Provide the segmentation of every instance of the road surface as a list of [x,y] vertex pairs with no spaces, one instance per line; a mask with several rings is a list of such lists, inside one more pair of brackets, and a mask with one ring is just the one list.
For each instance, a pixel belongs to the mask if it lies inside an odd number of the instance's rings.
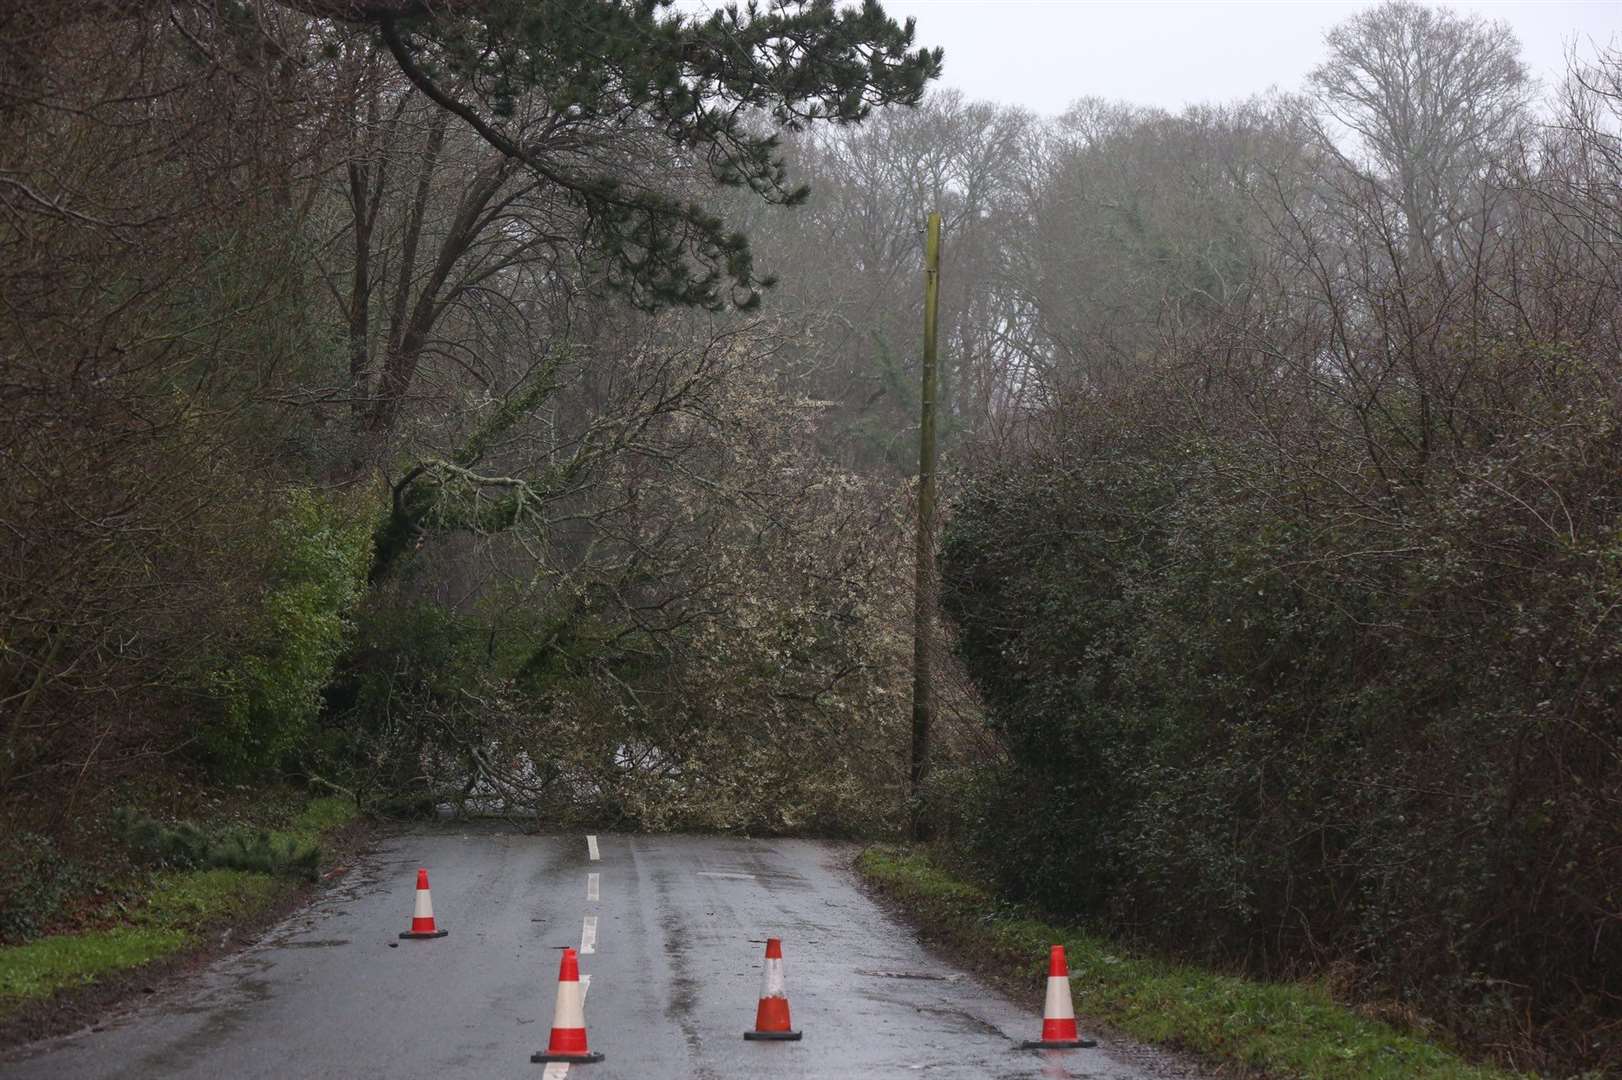
[[[595,1080],[896,1077],[1169,1079],[1194,1075],[1159,1054],[1101,1039],[1100,1049],[1033,1051],[1016,1048],[1041,1030],[1037,1005],[1005,999],[921,947],[910,931],[861,892],[848,869],[851,848],[808,841],[641,835],[527,835],[511,831],[434,829],[395,836],[349,870],[339,885],[250,947],[93,1030],[16,1049],[0,1059],[0,1075],[10,1078],[136,1080],[163,1078],[529,1078]],[[537,1065],[528,1060],[549,1038],[560,949],[580,948],[589,1044],[606,1058],[592,1065]],[[760,992],[764,939],[783,939],[787,994],[801,1042],[745,1042]],[[417,866],[429,868],[435,917],[447,938],[399,941],[411,919]]]

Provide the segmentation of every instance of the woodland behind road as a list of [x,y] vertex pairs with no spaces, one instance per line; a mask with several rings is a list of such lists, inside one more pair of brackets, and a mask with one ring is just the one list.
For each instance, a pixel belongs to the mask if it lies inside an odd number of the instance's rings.
[[[252,806],[286,784],[380,818],[463,811],[629,832],[932,839],[939,857],[1010,901],[1155,953],[1262,978],[1315,980],[1367,1013],[1507,1065],[1565,1076],[1622,1062],[1622,52],[1587,42],[1557,71],[1529,71],[1508,25],[1458,9],[1387,0],[1331,26],[1302,85],[1174,113],[1091,97],[1050,118],[938,88],[943,58],[873,4],[790,3],[706,12],[617,0],[122,0],[0,10],[0,866],[0,939],[8,948],[126,924],[160,870],[309,874],[315,849],[274,837]],[[936,409],[940,503],[918,522],[924,216],[943,213]],[[934,715],[912,713],[914,661],[929,658]]]

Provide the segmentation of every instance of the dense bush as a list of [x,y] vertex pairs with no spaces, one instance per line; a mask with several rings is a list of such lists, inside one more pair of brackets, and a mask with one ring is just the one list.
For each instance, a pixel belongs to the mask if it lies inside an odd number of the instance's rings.
[[53,840],[37,833],[23,832],[11,838],[6,847],[8,871],[0,883],[0,941],[9,942],[25,941],[41,933],[61,912],[66,901],[86,884],[89,877],[83,867],[63,855]]
[[301,744],[321,706],[321,695],[344,648],[353,610],[363,593],[371,552],[369,531],[364,522],[313,494],[296,490],[287,497],[286,511],[272,531],[269,581],[254,621],[209,672],[206,682],[217,709],[202,733],[202,748],[213,765],[229,775],[273,767]]
[[985,695],[1013,763],[978,818],[981,848],[1011,888],[1057,911],[1088,915],[1183,951],[1285,971],[1310,963],[1351,960],[1371,987],[1415,997],[1467,1026],[1510,1023],[1508,1001],[1533,1021],[1593,1033],[1622,996],[1622,652],[1622,443],[1613,378],[1596,362],[1528,347],[1495,360],[1550,380],[1503,410],[1475,412],[1492,430],[1432,454],[1422,478],[1347,510],[1346,486],[1360,465],[1342,446],[1281,461],[1243,431],[1175,433],[1123,401],[1108,420],[1083,405],[1067,410],[1065,432],[1024,457],[983,468],[959,503],[945,543],[945,604],[960,626],[962,656]]

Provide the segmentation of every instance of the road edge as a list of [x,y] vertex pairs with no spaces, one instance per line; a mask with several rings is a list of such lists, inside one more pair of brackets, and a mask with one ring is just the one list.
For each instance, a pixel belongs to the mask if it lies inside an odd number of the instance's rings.
[[1050,944],[1066,945],[1078,1014],[1086,1024],[1108,1033],[1174,1052],[1222,1075],[1273,1080],[1396,1080],[1535,1080],[1535,1076],[1467,1062],[1450,1049],[1396,1029],[1332,1001],[1321,987],[1303,984],[1263,983],[1133,955],[1120,945],[1073,927],[1060,927],[1038,920],[1028,911],[952,874],[918,846],[874,845],[861,849],[852,862],[853,873],[926,940],[1019,999],[1039,1000]]
[[264,904],[226,923],[207,926],[187,945],[142,964],[98,974],[91,982],[59,989],[43,998],[15,1003],[0,1018],[0,1054],[10,1057],[32,1044],[87,1030],[94,1030],[218,960],[244,950],[296,912],[312,904],[339,882],[356,857],[371,849],[385,830],[378,823],[358,817],[322,834],[322,872],[316,881],[299,883],[269,896]]

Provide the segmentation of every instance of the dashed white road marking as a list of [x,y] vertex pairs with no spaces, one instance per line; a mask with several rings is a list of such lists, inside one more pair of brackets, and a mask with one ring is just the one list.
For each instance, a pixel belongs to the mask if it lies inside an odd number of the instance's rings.
[[[542,1075],[542,1080],[564,1080],[568,1075],[570,1068],[570,1062],[551,1062],[546,1065]],[[590,974],[583,974],[580,979],[581,987],[581,999],[583,1004],[589,989],[591,978]]]
[[597,936],[597,916],[589,915],[584,917],[581,938],[580,955],[586,955],[595,953]]
[[[596,949],[598,917],[594,915],[588,915],[583,918],[579,955],[595,954]],[[542,1080],[564,1080],[569,1074],[570,1062],[553,1062],[547,1064],[542,1074]],[[587,899],[592,902],[600,899],[600,874],[591,872],[587,877]],[[588,853],[590,861],[600,861],[600,854],[596,835],[587,834]],[[582,1004],[589,989],[591,978],[590,974],[581,974],[580,979]]]
[[754,880],[757,876],[751,873],[735,872],[697,872],[696,876],[716,878],[750,880]]

